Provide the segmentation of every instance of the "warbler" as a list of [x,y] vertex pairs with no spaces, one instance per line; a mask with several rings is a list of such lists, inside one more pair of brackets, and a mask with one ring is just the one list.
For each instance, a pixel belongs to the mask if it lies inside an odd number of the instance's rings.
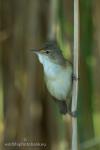
[[57,43],[58,42],[52,41],[48,41],[50,42],[45,43],[43,47],[38,49],[32,49],[33,52],[37,55],[40,62],[43,66],[44,73],[44,77],[47,88],[49,92],[56,100],[58,104],[59,108],[61,114],[65,114],[69,112],[69,98],[71,94],[70,95],[72,88],[72,64],[69,60],[65,59]]

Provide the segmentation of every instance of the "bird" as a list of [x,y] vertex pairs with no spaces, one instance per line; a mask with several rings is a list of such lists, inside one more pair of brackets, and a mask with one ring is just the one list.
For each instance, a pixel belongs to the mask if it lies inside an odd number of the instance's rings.
[[57,103],[59,108],[60,113],[64,115],[68,113],[69,113],[69,98],[71,94],[72,88],[72,62],[67,59],[65,59],[59,46],[57,42],[55,41],[47,41],[42,47],[38,49],[31,49],[37,56],[40,62],[43,66],[44,75],[44,79],[46,84],[46,86],[48,90],[51,95],[52,96],[53,96]]

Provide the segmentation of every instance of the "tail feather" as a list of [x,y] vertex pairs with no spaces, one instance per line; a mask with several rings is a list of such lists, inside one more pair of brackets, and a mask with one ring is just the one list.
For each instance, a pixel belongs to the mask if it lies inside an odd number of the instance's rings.
[[67,106],[66,101],[57,101],[58,103],[59,109],[61,114],[66,115],[64,114],[68,113],[68,109]]

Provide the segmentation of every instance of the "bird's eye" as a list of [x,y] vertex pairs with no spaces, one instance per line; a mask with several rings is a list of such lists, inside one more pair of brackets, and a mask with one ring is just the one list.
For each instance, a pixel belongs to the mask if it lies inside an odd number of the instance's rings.
[[46,54],[49,54],[51,52],[48,50],[46,50]]

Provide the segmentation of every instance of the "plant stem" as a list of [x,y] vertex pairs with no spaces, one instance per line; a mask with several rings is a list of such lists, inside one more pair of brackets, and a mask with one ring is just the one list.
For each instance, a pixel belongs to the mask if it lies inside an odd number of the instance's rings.
[[[74,43],[73,58],[73,73],[75,77],[75,80],[73,80],[73,84],[72,97],[72,112],[75,112],[77,109],[77,105],[78,89],[78,58],[79,42],[79,0],[74,0]],[[78,145],[77,130],[77,119],[76,117],[72,117],[72,150],[78,150]]]

